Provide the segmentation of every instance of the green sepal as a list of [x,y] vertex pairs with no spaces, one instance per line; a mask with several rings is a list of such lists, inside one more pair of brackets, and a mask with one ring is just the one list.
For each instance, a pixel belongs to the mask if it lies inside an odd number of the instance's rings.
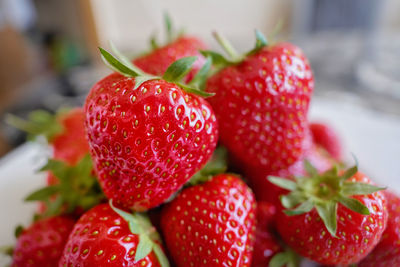
[[148,255],[153,251],[157,257],[161,266],[166,267],[170,266],[167,258],[158,243],[161,242],[160,236],[158,234],[147,215],[138,212],[130,213],[127,212],[115,207],[110,199],[109,204],[112,209],[128,223],[130,231],[134,234],[138,235],[139,239],[135,255],[135,261],[138,261],[144,258]]
[[221,54],[214,51],[208,50],[202,50],[198,51],[205,57],[208,58],[209,56],[212,60],[213,65],[218,69],[219,69],[226,66],[235,64],[236,62],[231,61],[226,58]]
[[[5,246],[0,246],[0,254],[1,254],[12,257],[14,253],[14,247],[12,246],[7,245]],[[8,267],[7,265],[6,267]]]
[[26,201],[45,201],[49,198],[55,194],[59,191],[59,187],[57,186],[49,186],[45,187],[33,192],[26,197],[25,200]]
[[112,69],[120,73],[125,76],[130,77],[135,77],[140,75],[143,73],[139,73],[124,64],[118,59],[111,54],[103,48],[99,47],[99,48],[103,62]]
[[25,228],[21,225],[19,225],[15,228],[14,232],[14,236],[17,238],[23,233],[24,229]]
[[303,202],[294,209],[286,210],[285,209],[284,213],[290,216],[303,214],[306,213],[310,212],[314,207],[314,205],[312,201],[308,200]]
[[57,119],[60,115],[67,110],[61,110],[55,115],[47,111],[43,110],[37,110],[30,113],[29,114],[26,120],[11,114],[7,114],[5,118],[6,122],[10,125],[27,133],[28,140],[34,140],[37,136],[42,135],[50,142],[55,136],[63,131],[63,127]]
[[178,86],[186,92],[189,93],[193,94],[198,95],[204,98],[210,97],[215,95],[215,93],[209,93],[195,88],[191,87],[179,82],[175,82]]
[[318,170],[307,160],[305,160],[304,163],[304,169],[306,170],[307,174],[311,176],[312,177],[318,175]]
[[295,182],[287,179],[272,176],[268,178],[270,182],[280,187],[292,191],[280,197],[281,203],[287,209],[283,212],[290,216],[293,216],[309,212],[315,207],[319,216],[322,220],[325,226],[331,235],[335,237],[337,228],[337,211],[339,203],[353,211],[363,215],[369,215],[370,211],[361,201],[350,197],[356,195],[368,195],[384,189],[385,188],[363,183],[350,181],[350,178],[357,173],[357,166],[350,168],[341,175],[339,175],[338,167],[334,166],[330,169],[321,174],[308,162],[305,162],[305,168],[311,177],[295,177]]
[[58,179],[58,184],[46,186],[32,193],[26,197],[25,201],[41,201],[45,203],[46,207],[46,211],[41,217],[55,216],[61,214],[69,214],[74,212],[78,207],[87,210],[103,201],[105,197],[97,180],[93,173],[93,164],[90,155],[86,154],[76,165],[71,166],[62,161],[50,159],[45,166],[40,169],[40,171],[49,171]]
[[337,223],[337,206],[338,206],[336,202],[326,202],[324,203],[320,203],[315,205],[318,214],[324,223],[325,226],[330,234],[334,237],[336,237]]
[[154,241],[153,250],[161,266],[162,267],[169,267],[170,265],[168,259],[165,254],[160,245],[155,242]]
[[343,186],[341,193],[346,196],[359,195],[368,195],[386,189],[385,187],[380,187],[369,184],[356,182],[345,182],[344,181]]
[[306,199],[302,192],[294,191],[293,191],[286,195],[281,195],[280,198],[282,204],[285,208],[290,209],[295,207],[305,201]]
[[167,43],[171,43],[174,39],[174,33],[173,26],[171,18],[168,13],[169,12],[165,12],[164,15],[164,22],[167,38]]
[[238,62],[242,61],[244,57],[240,55],[232,45],[225,37],[220,34],[216,32],[212,32],[214,37],[223,49],[229,56],[230,57],[230,61],[237,62]]
[[365,215],[370,215],[370,211],[369,210],[363,203],[356,199],[352,198],[344,197],[340,197],[339,200],[340,203],[351,210],[360,214]]
[[227,163],[228,165],[227,156],[228,154],[226,148],[222,146],[218,146],[215,150],[212,157],[203,168],[193,175],[190,179],[188,183],[191,186],[205,182],[211,179],[213,176],[226,172],[227,168],[228,168]]
[[285,251],[281,252],[278,253],[273,256],[270,261],[268,267],[296,267],[300,266],[300,258],[294,251],[290,249],[286,249]]
[[157,40],[155,35],[152,35],[150,39],[150,43],[151,51],[158,49],[160,47]]
[[[107,51],[99,47],[102,58],[106,65],[107,65],[114,70],[128,77],[135,77],[135,84],[134,89],[138,88],[145,82],[150,80],[161,79],[160,77],[147,74],[142,71],[131,63],[130,63],[128,59],[124,59],[123,55],[118,51],[116,53],[121,55],[120,58],[116,58]],[[189,72],[197,57],[193,56],[194,57],[185,57],[178,60],[172,63],[167,69],[162,78],[163,79],[169,82],[174,83],[183,89],[184,91],[204,97],[207,97],[215,95],[213,93],[209,93],[202,91],[197,88],[184,84],[180,82],[185,75]]]
[[139,76],[135,77],[135,83],[134,90],[138,89],[144,82],[151,80],[157,79],[156,77],[152,76],[144,75],[146,76]]
[[182,79],[190,70],[197,58],[196,56],[191,56],[189,57],[185,57],[178,60],[174,62],[169,66],[165,72],[162,77],[165,80],[169,82],[178,82],[182,80]]
[[346,170],[343,175],[340,176],[342,177],[339,177],[343,180],[346,180],[354,176],[358,171],[358,166],[356,165]]
[[255,31],[256,41],[255,47],[249,52],[248,51],[247,55],[251,55],[256,53],[262,49],[264,47],[268,45],[267,39],[266,38],[260,31],[256,29]]
[[142,74],[142,71],[136,67],[132,64],[131,60],[124,55],[115,45],[111,40],[109,43],[109,47],[110,46],[112,52],[115,54],[117,59],[123,64],[133,70],[139,74]]
[[144,258],[148,255],[150,254],[153,249],[153,241],[151,241],[147,234],[143,233],[144,234],[139,234],[139,243],[138,243],[135,255],[135,261],[138,261]]
[[212,64],[212,59],[209,55],[206,59],[206,61],[201,68],[190,82],[188,85],[193,87],[200,88],[198,89],[204,91],[208,75],[210,71]]
[[282,178],[274,176],[269,176],[268,179],[271,183],[277,186],[288,190],[291,191],[295,190],[297,187],[296,181],[295,183],[294,181],[284,178]]

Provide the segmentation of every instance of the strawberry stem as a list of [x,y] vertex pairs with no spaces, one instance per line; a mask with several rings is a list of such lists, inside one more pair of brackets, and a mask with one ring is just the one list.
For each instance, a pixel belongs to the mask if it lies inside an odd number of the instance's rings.
[[239,62],[244,58],[236,51],[236,50],[227,39],[218,33],[217,32],[213,32],[213,35],[214,37],[224,50],[230,57],[232,61]]

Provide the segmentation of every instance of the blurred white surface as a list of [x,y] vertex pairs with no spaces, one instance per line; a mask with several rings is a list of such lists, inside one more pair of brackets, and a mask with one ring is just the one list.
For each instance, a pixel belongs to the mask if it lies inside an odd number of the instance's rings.
[[[314,97],[310,113],[311,121],[318,121],[327,122],[335,128],[341,136],[346,153],[346,157],[352,162],[351,153],[355,154],[359,162],[360,169],[380,184],[385,185],[400,193],[400,166],[399,162],[400,156],[400,118],[373,111],[351,102],[346,101],[330,100],[328,98]],[[40,150],[40,146],[28,142],[0,160],[0,212],[3,218],[0,223],[0,246],[13,244],[14,240],[13,234],[15,226],[19,224],[27,225],[37,205],[23,203],[23,198],[31,191],[44,184],[44,175],[35,173],[43,163],[43,157],[45,153]],[[7,260],[4,256],[0,256],[0,266],[6,264]]]

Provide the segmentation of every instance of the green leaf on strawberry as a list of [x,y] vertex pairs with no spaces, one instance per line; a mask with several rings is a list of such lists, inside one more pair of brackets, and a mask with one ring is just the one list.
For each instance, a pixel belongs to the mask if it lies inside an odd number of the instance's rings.
[[336,166],[321,174],[307,161],[305,161],[305,167],[310,177],[296,177],[293,181],[282,178],[270,176],[269,181],[274,184],[291,192],[281,197],[281,203],[286,209],[285,214],[292,216],[308,213],[315,208],[320,218],[321,218],[330,234],[335,237],[337,229],[337,215],[338,203],[357,213],[364,215],[370,215],[369,209],[360,201],[351,197],[357,195],[368,195],[379,191],[386,188],[379,187],[369,184],[351,181],[348,180],[358,172],[357,166],[352,167],[340,174]]
[[96,205],[105,199],[103,192],[101,190],[96,178],[93,174],[93,166],[91,158],[88,153],[74,166],[67,165],[65,162],[51,159],[39,171],[50,171],[57,179],[58,183],[44,187],[32,193],[25,198],[25,201],[41,201],[45,203],[46,207],[46,212],[41,216],[45,217],[67,213],[73,213],[78,208],[86,210]]
[[300,257],[292,250],[290,249],[286,249],[285,251],[275,254],[271,259],[269,263],[269,267],[295,267],[299,266],[300,261]]
[[[154,76],[145,73],[131,63],[124,63],[127,61],[124,57],[120,58],[115,57],[110,53],[103,48],[99,48],[102,58],[106,65],[125,76],[135,78],[135,85],[134,89],[140,88],[140,85],[146,81],[153,80],[163,79],[169,82],[177,84],[180,87],[186,92],[199,95],[203,97],[209,97],[215,94],[205,92],[193,86],[187,85],[181,82],[182,78],[190,71],[193,65],[197,58],[195,57],[186,57],[179,59],[171,64],[164,73],[162,77]],[[203,82],[198,79],[197,84],[204,84],[206,76],[203,74]],[[123,55],[119,52],[117,52],[118,55]],[[114,46],[114,50],[119,51],[115,48]]]
[[149,218],[144,214],[136,212],[132,214],[117,208],[112,204],[112,199],[109,203],[112,209],[126,221],[128,222],[129,228],[132,233],[139,235],[139,242],[137,246],[135,257],[135,261],[139,261],[149,255],[153,250],[162,267],[170,266],[168,260],[161,248],[159,243],[161,243],[161,239],[157,232],[155,228],[151,223]]
[[61,109],[55,115],[47,111],[43,110],[38,110],[30,112],[26,120],[14,115],[10,114],[6,114],[6,122],[14,127],[23,131],[28,134],[28,140],[33,140],[36,136],[42,135],[46,137],[49,142],[58,134],[63,133],[63,127],[57,119],[62,114],[66,113],[67,109]]

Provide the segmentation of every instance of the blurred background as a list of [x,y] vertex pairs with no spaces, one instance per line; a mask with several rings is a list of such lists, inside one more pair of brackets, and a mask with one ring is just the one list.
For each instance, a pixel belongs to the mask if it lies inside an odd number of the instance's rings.
[[[292,41],[304,49],[315,71],[317,104],[325,107],[332,103],[332,108],[347,112],[352,116],[341,115],[335,120],[345,120],[349,127],[365,118],[365,124],[369,124],[368,115],[380,121],[398,122],[400,112],[400,0],[258,0],[246,1],[242,0],[196,1],[162,0],[0,0],[0,156],[22,142],[24,138],[20,132],[4,123],[4,114],[11,113],[24,116],[33,109],[57,110],[60,106],[82,104],[88,91],[94,83],[108,72],[99,59],[97,46],[107,47],[110,40],[131,57],[147,50],[150,36],[154,34],[163,37],[163,14],[166,10],[173,19],[175,25],[201,37],[213,48],[217,47],[210,34],[211,30],[216,30],[224,34],[242,51],[248,50],[254,44],[254,29],[258,28],[267,35],[273,31],[278,22],[282,21],[282,27],[276,39]],[[348,106],[363,107],[347,110],[333,103],[348,103]],[[394,135],[398,129],[389,125],[387,131]],[[325,111],[311,110],[316,118]],[[366,131],[387,126],[372,125]],[[360,130],[353,135],[362,137],[364,133]]]

